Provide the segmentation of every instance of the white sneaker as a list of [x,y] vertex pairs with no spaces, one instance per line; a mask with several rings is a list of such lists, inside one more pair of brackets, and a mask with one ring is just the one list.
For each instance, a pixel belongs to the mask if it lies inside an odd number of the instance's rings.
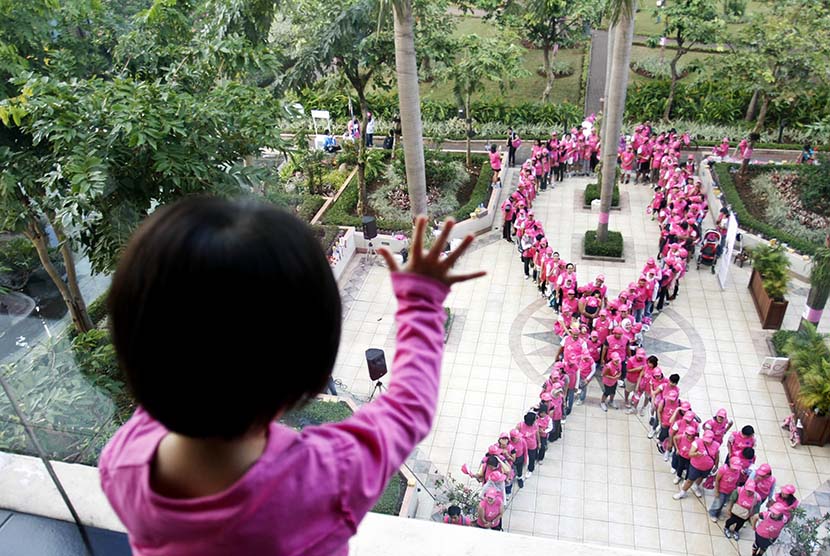
[[669,452],[667,451],[665,452],[664,453],[664,462],[668,462],[669,460]]
[[567,421],[567,419],[563,417],[561,420],[561,424],[565,424]]
[[675,476],[672,483],[676,485],[680,483],[681,479],[680,477],[676,476]]
[[681,490],[681,491],[675,494],[674,494],[672,498],[675,500],[679,500],[685,498],[687,495],[686,491]]
[[528,478],[532,477],[532,472],[528,471],[526,477],[526,479],[530,479]]
[[583,405],[584,402],[580,399],[579,399],[574,403],[579,406]]
[[642,409],[641,407],[639,414],[640,416],[644,416],[645,411],[645,407],[643,407]]
[[692,490],[697,497],[699,498],[703,497],[703,493],[702,489],[696,484],[692,486]]
[[619,405],[615,402],[612,402],[609,406],[616,410],[620,409],[619,408]]
[[717,523],[718,519],[717,517],[711,516],[710,515],[710,520],[713,522]]
[[655,432],[652,428],[648,434],[647,437],[650,439],[654,438]]
[[603,411],[606,412],[608,411],[608,407],[606,403],[605,402],[601,402],[600,406]]

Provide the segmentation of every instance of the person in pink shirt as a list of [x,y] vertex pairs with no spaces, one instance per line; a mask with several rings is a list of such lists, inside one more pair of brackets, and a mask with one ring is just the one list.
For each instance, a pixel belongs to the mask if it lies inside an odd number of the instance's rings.
[[628,348],[629,340],[625,335],[624,329],[620,326],[616,326],[612,331],[612,335],[607,338],[601,357],[601,363],[605,363],[611,358],[613,354],[617,354],[619,361],[622,362],[628,355]]
[[727,510],[730,516],[725,523],[724,530],[724,535],[728,538],[732,538],[736,541],[740,539],[740,530],[744,524],[754,516],[754,510],[757,506],[760,500],[759,496],[755,491],[755,486],[754,481],[750,479],[746,482],[744,486],[739,488],[731,494]]
[[[607,309],[601,309],[598,314],[598,318],[594,320],[593,331],[596,331],[598,339],[601,345],[604,345],[613,327],[613,326],[609,317],[609,313]],[[597,360],[598,362],[601,355],[601,350],[599,351]]]
[[761,512],[755,525],[755,541],[752,548],[752,556],[762,556],[770,546],[775,543],[784,527],[789,522],[789,518],[786,514],[783,504],[773,504],[771,508],[766,512]]
[[790,519],[792,510],[798,507],[799,501],[795,496],[795,487],[791,484],[787,484],[782,487],[779,493],[774,496],[772,504],[777,503],[782,504],[786,516]]
[[745,448],[754,448],[755,444],[754,428],[750,425],[746,425],[739,431],[734,431],[730,436],[727,444],[728,448],[727,462],[734,455],[740,453]]
[[673,390],[668,393],[665,398],[661,398],[657,405],[657,415],[660,427],[660,431],[657,440],[657,446],[660,453],[665,453],[664,442],[669,438],[670,419],[679,405],[679,396],[678,392]]
[[537,414],[531,411],[525,414],[523,421],[517,427],[525,441],[527,446],[527,478],[531,477],[535,467],[540,439],[539,429],[536,424]]
[[493,189],[497,189],[501,187],[501,179],[500,181],[502,162],[502,155],[499,148],[495,145],[491,145],[490,150],[488,154],[493,175],[491,186]]
[[771,466],[766,463],[760,465],[757,469],[752,472],[751,477],[755,482],[757,492],[761,500],[759,503],[772,502],[776,483],[775,477],[773,476]]
[[[102,451],[99,466],[102,489],[126,529],[133,555],[348,554],[348,540],[384,491],[388,481],[430,429],[437,405],[445,319],[443,303],[451,285],[483,274],[450,275],[450,269],[472,241],[471,235],[446,259],[440,256],[454,223],[447,222],[430,252],[422,252],[426,217],[416,219],[412,253],[402,271],[388,251],[381,251],[392,272],[392,286],[398,300],[396,352],[388,391],[343,422],[307,427],[301,433],[277,423],[274,419],[320,392],[327,385],[339,343],[342,318],[338,288],[318,241],[304,223],[272,207],[249,200],[192,197],[161,208],[141,224],[121,256],[109,293],[110,324],[116,353],[139,406],[134,414],[115,434]],[[242,352],[226,339],[226,330],[216,322],[256,322],[264,314],[292,314],[295,325],[275,336],[273,326],[249,331],[250,344]],[[219,290],[267,292],[253,304],[206,305],[205,298]],[[293,350],[293,346],[305,345],[309,329],[315,330],[315,350]],[[275,337],[281,354],[278,362],[274,361]],[[171,311],[171,299],[182,310]]]
[[[581,405],[584,403],[587,396],[587,388],[595,373],[598,359],[594,357],[592,348],[590,348],[580,357],[579,364],[579,382],[578,391],[579,395],[576,404]],[[593,336],[588,343],[591,344],[597,344]]]
[[617,385],[622,375],[622,371],[621,358],[619,353],[615,352],[610,355],[608,362],[603,367],[602,376],[603,394],[601,400],[600,406],[603,411],[607,412],[609,404],[613,409],[619,409],[614,401]]
[[640,404],[641,398],[643,401],[639,411],[640,416],[644,416],[646,407],[649,405],[650,399],[648,392],[648,387],[651,382],[654,370],[657,366],[658,362],[658,358],[653,355],[646,358],[646,364],[641,373],[636,385],[632,398],[632,404],[631,413],[635,412]]
[[568,415],[570,415],[574,402],[575,392],[579,385],[579,379],[582,367],[586,365],[585,359],[587,358],[589,362],[592,362],[586,348],[584,348],[579,357],[572,361],[566,363],[564,368],[566,376],[567,382],[563,387],[565,392],[564,413],[561,418],[563,423],[565,423]]
[[517,429],[510,430],[510,445],[515,452],[515,456],[514,468],[515,474],[519,488],[524,488],[524,478],[523,474],[525,462],[527,461],[527,444],[521,432]]
[[711,521],[716,522],[720,516],[722,509],[731,495],[738,488],[738,481],[741,474],[741,468],[739,462],[734,462],[730,464],[725,464],[720,467],[716,473],[715,478],[714,491],[715,499],[709,509],[709,513]]
[[443,520],[444,524],[449,524],[465,526],[470,526],[472,522],[470,518],[462,514],[462,509],[456,505],[452,505],[447,508]]
[[476,525],[481,528],[502,531],[502,519],[505,509],[504,500],[497,488],[491,488],[486,490],[479,504],[476,522]]
[[551,428],[548,434],[548,438],[551,442],[555,442],[561,438],[563,429],[562,424],[564,421],[564,409],[565,399],[563,393],[563,385],[560,381],[554,384],[552,395],[552,399],[550,403],[550,408]]
[[[548,445],[548,433],[552,431],[553,427],[553,421],[549,412],[549,406],[545,403],[541,403],[536,411],[537,415],[536,425],[539,431],[539,443],[536,462],[541,464],[545,457]],[[559,391],[559,404],[560,408],[559,412],[561,420],[561,383],[556,382],[553,386],[553,392]],[[551,395],[551,402],[552,404],[553,395]]]
[[511,234],[511,230],[512,224],[516,216],[516,212],[509,198],[503,202],[501,206],[503,217],[503,239],[509,242],[513,242]]
[[714,435],[711,430],[705,430],[701,438],[697,438],[692,442],[689,453],[690,464],[687,478],[678,493],[672,497],[676,500],[684,498],[690,488],[699,499],[703,496],[703,491],[700,486],[701,482],[705,479],[718,464],[720,443],[714,441]]
[[673,465],[676,475],[672,482],[676,485],[684,479],[684,475],[688,476],[688,471],[690,463],[690,453],[692,444],[697,437],[697,429],[693,426],[687,425],[681,434],[675,435],[673,442],[675,453]]
[[629,398],[637,389],[640,379],[641,374],[646,369],[647,361],[645,349],[639,348],[634,356],[628,358],[626,367],[625,390],[625,407],[629,409],[629,413],[636,411],[636,405],[632,408]]

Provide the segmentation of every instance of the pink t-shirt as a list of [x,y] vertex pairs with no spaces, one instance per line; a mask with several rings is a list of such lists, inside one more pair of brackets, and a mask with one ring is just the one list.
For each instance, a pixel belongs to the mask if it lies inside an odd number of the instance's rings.
[[664,404],[663,409],[660,415],[660,422],[662,426],[669,426],[670,419],[677,407],[679,407],[679,402],[666,399]]
[[538,430],[535,423],[531,427],[522,422],[519,427],[519,429],[524,438],[528,449],[531,450],[536,449],[538,445],[537,438],[537,432]]
[[265,450],[258,460],[236,483],[219,493],[191,499],[174,499],[155,494],[149,483],[156,448],[169,431],[139,406],[132,418],[116,432],[101,454],[99,466],[103,491],[127,530],[133,554],[147,556],[204,556],[234,554],[348,554],[347,542],[383,492],[389,477],[396,472],[413,449],[429,432],[436,408],[444,333],[445,314],[442,305],[449,288],[432,279],[404,273],[392,273],[392,283],[399,305],[397,316],[397,344],[388,391],[343,422],[307,427],[301,433],[272,421]]
[[497,152],[492,154],[492,152],[489,154],[491,167],[495,171],[499,171],[501,168],[501,154]]
[[735,431],[730,435],[731,449],[731,454],[739,454],[745,448],[750,447],[754,447],[755,443],[754,435],[749,437],[745,436],[739,431]]
[[612,362],[614,361],[609,361],[603,369],[602,378],[602,383],[606,386],[612,386],[616,384],[621,375],[621,366]]
[[627,359],[627,369],[626,380],[635,384],[638,382],[641,374],[646,366],[647,359],[643,357],[634,356]]
[[715,419],[713,418],[708,420],[704,424],[704,429],[713,430],[714,438],[717,442],[722,443],[726,431],[728,426],[728,421],[726,418],[721,424]]
[[758,535],[766,539],[773,540],[778,538],[784,526],[788,523],[789,519],[786,515],[781,516],[780,520],[772,519],[770,512],[761,512],[759,515],[759,521],[756,523],[755,530]]
[[523,438],[515,439],[511,438],[509,446],[516,452],[516,458],[523,457],[527,452],[527,444]]
[[756,491],[761,497],[763,499],[767,499],[775,485],[776,481],[772,474],[765,477],[760,477],[756,475],[755,477]]
[[[558,396],[553,396],[552,400],[549,403],[550,411],[550,415],[553,420],[557,421],[562,419],[563,415],[563,404],[564,398],[560,395]],[[540,434],[544,434],[545,429],[540,427]]]
[[694,438],[690,439],[687,435],[684,434],[676,437],[677,452],[679,456],[684,458],[689,459],[690,452],[692,443]]
[[742,472],[732,469],[727,465],[722,465],[717,472],[717,477],[719,478],[718,487],[719,492],[725,494],[730,494],[737,488],[737,484]]
[[691,464],[695,469],[705,472],[711,470],[714,465],[716,456],[720,447],[720,444],[714,441],[708,444],[704,443],[702,438],[694,439],[694,444],[699,454],[691,458]]

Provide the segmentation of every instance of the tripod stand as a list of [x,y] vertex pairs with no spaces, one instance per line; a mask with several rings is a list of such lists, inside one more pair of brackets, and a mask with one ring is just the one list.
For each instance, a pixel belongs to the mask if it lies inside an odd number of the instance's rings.
[[381,393],[381,395],[385,389],[386,391],[386,388],[382,382],[383,381],[377,380],[379,381],[376,381],[372,392],[369,398],[369,401],[373,401],[372,400],[377,393]]
[[374,246],[372,241],[367,242],[367,248],[365,253],[361,262],[364,267],[367,264],[374,265],[377,258],[377,252]]

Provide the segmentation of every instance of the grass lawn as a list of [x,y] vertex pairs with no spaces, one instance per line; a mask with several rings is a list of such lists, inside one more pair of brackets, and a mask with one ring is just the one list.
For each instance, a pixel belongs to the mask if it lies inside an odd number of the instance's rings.
[[[506,101],[515,103],[539,101],[545,86],[545,80],[535,72],[543,63],[543,51],[535,49],[531,50],[525,49],[523,66],[531,75],[516,81],[508,90]],[[575,49],[559,50],[556,60],[569,62],[574,71],[571,76],[555,79],[551,99],[552,104],[568,101],[578,105],[581,101],[579,95],[580,77],[585,50]],[[466,16],[456,18],[458,25],[455,32],[457,36],[468,34],[477,34],[481,36],[495,36],[499,31],[493,24],[474,17]],[[421,83],[422,98],[438,100],[453,100],[451,85],[446,82],[436,81],[432,83]],[[497,98],[505,96],[494,83],[487,83],[478,98]]]
[[[656,57],[660,55],[660,47],[652,48],[643,46],[633,45],[631,53],[631,61],[639,60],[650,57]],[[717,56],[717,54],[713,54],[698,52],[689,52],[680,59],[680,64],[687,64],[694,60],[701,60]],[[640,75],[629,69],[629,83],[649,81],[650,78]],[[674,50],[666,47],[665,54],[666,60],[669,61],[674,54]]]
[[[660,23],[656,22],[653,16],[654,10],[652,1],[647,7],[641,8],[637,13],[635,17],[635,35],[658,36],[663,32],[665,21],[663,18]],[[746,16],[750,16],[755,13],[760,13],[768,11],[769,7],[763,2],[751,0],[747,3]],[[733,35],[741,29],[744,24],[738,23],[727,23],[727,30],[728,34]],[[718,1],[719,11],[722,15],[722,7],[723,3]]]

